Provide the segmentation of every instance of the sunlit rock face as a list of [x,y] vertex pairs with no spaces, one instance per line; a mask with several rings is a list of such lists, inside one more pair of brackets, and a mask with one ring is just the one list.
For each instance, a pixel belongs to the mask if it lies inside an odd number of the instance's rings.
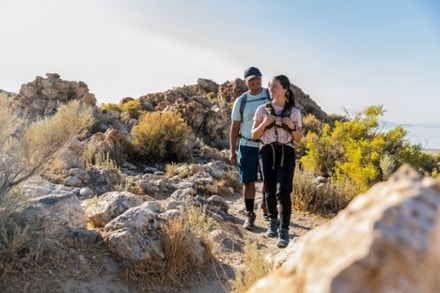
[[260,280],[251,288],[250,292],[428,292],[440,292],[440,186],[431,178],[421,178],[417,172],[407,166],[403,166],[386,182],[376,184],[367,193],[359,195],[343,210],[335,218],[306,235],[301,242],[294,243],[283,253],[283,257],[278,259],[274,266],[279,266],[272,274]]
[[96,103],[96,99],[94,95],[90,93],[87,85],[81,81],[67,81],[60,79],[60,75],[56,73],[47,73],[45,78],[38,75],[35,80],[21,86],[19,93],[12,101],[11,106],[16,115],[27,120],[34,121],[48,115],[54,114],[59,106],[67,103],[72,100],[81,100],[88,104],[95,105]]

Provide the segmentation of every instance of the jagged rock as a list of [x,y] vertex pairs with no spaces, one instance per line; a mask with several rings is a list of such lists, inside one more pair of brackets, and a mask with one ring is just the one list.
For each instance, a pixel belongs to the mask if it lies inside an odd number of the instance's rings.
[[99,236],[99,232],[95,230],[87,230],[81,229],[77,229],[73,231],[73,234],[77,240],[81,243],[86,244],[93,244],[100,238]]
[[41,197],[52,194],[67,195],[72,194],[79,195],[79,189],[77,188],[70,187],[59,184],[54,184],[38,176],[34,176],[25,182],[22,187],[23,194],[28,198],[36,198]]
[[79,193],[79,197],[83,199],[88,199],[92,197],[94,193],[93,190],[87,187],[82,187],[84,188],[80,188]]
[[159,258],[164,260],[165,256],[162,244],[162,239],[158,231],[159,226],[158,219],[158,214],[152,210],[148,208],[148,202],[141,205],[130,209],[108,223],[104,228],[103,238],[112,252],[121,258],[127,260],[132,260],[141,261]]
[[235,80],[226,82],[219,86],[219,91],[218,95],[224,99],[229,103],[234,102],[236,98],[246,91],[247,91],[246,83],[242,80],[237,78]]
[[208,208],[216,212],[221,212],[227,214],[229,207],[225,199],[218,195],[213,195],[207,199]]
[[171,199],[177,202],[183,202],[189,200],[190,200],[197,194],[195,190],[191,188],[186,188],[188,189],[179,189],[174,192],[170,197]]
[[19,222],[24,224],[22,226],[29,225],[31,230],[39,230],[44,229],[44,233],[47,235],[63,235],[77,229],[86,229],[86,215],[75,193],[63,194],[50,193],[50,194],[30,199],[28,203],[29,204],[20,215]]
[[438,248],[440,244],[440,186],[431,178],[422,179],[416,171],[407,166],[402,166],[387,182],[379,183],[372,187],[367,193],[359,195],[342,211],[330,221],[307,234],[298,244],[292,243],[282,257],[275,257],[275,266],[281,266],[268,276],[260,280],[251,288],[250,292],[324,292],[440,292],[440,280],[438,270],[440,266],[440,254]]
[[165,212],[158,215],[159,218],[167,221],[171,219],[176,219],[180,217],[181,217],[181,213],[179,209],[175,208],[173,208],[165,211]]
[[204,90],[206,93],[210,93],[211,92],[215,93],[218,91],[219,85],[211,80],[207,79],[199,78],[197,81],[197,87]]
[[196,186],[198,191],[203,194],[207,194],[212,195],[217,194],[219,190],[217,185],[215,181],[212,177],[202,177],[200,178],[194,178],[194,182]]
[[89,187],[98,187],[96,186],[104,187],[107,189],[111,189],[111,186],[113,186],[117,185],[121,183],[121,175],[118,169],[105,167],[100,167],[94,166],[94,167],[90,169],[89,174],[92,186]]
[[97,200],[93,199],[89,200],[88,202],[93,204],[85,204],[85,209],[89,219],[96,227],[103,227],[109,222],[113,219],[120,215],[130,208],[142,204],[143,200],[138,196],[129,192],[118,192],[109,192],[102,195]]
[[[66,146],[60,150],[55,158],[48,165],[47,172],[45,173],[46,177],[50,178],[52,182],[56,183],[60,183],[65,182],[68,176],[76,176],[78,180],[71,178],[67,179],[67,186],[82,186],[86,185],[89,181],[89,177],[85,169],[86,165],[86,161],[84,155],[85,148],[79,140],[74,138],[70,140]],[[78,170],[75,174],[71,174],[73,169]],[[75,184],[69,183],[71,182],[75,182]]]
[[121,99],[119,104],[121,105],[126,103],[130,101],[134,101],[134,98],[130,97],[125,97]]
[[235,247],[239,247],[236,242],[233,241],[227,233],[220,229],[215,229],[217,230],[214,230],[209,233],[209,237],[214,245],[214,249],[217,251],[234,250]]
[[78,187],[82,186],[82,184],[83,184],[81,179],[77,177],[73,176],[67,176],[63,182],[63,184],[67,186]]
[[99,161],[112,160],[116,162],[121,163],[123,158],[124,151],[125,146],[129,144],[128,137],[122,132],[112,128],[108,128],[104,133],[99,132],[90,137],[86,144],[86,148],[95,156],[93,159],[95,161]]
[[221,179],[225,178],[226,174],[225,169],[229,169],[227,168],[229,167],[224,164],[220,164],[219,162],[210,162],[206,164],[205,163],[204,167],[211,176],[215,179]]
[[83,96],[90,91],[89,90],[86,84],[80,81],[78,82],[65,81],[60,78],[59,74],[55,73],[46,74],[47,78],[37,76],[35,80],[26,84],[22,85],[18,94],[11,103],[11,107],[18,117],[24,118],[30,121],[34,121],[45,116],[54,114],[58,106],[66,103],[72,100],[84,98],[84,100],[90,104],[93,104],[94,96]]
[[82,102],[91,106],[96,106],[97,100],[94,94],[87,92],[81,96],[81,100]]

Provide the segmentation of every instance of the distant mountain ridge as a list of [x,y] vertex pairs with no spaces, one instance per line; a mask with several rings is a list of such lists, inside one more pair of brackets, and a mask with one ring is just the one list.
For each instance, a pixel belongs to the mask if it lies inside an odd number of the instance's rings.
[[408,127],[440,127],[440,124],[432,123],[401,123],[383,120],[379,120],[379,125],[381,126],[390,127],[394,127],[401,126],[405,128]]

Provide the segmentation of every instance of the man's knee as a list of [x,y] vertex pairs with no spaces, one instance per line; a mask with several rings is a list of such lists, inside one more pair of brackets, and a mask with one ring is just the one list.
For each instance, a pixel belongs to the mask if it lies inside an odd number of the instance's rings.
[[249,198],[251,199],[255,198],[256,189],[255,188],[255,182],[246,182],[243,187],[244,191],[245,198]]

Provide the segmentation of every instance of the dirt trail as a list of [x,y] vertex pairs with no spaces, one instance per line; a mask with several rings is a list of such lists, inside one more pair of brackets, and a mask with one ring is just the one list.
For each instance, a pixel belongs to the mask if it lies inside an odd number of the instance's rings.
[[[257,216],[254,231],[249,231],[242,228],[245,218],[244,202],[241,196],[236,194],[225,198],[230,206],[229,213],[231,216],[231,221],[226,223],[222,226],[224,232],[228,235],[231,245],[221,251],[214,251],[215,256],[218,260],[218,264],[212,266],[212,268],[205,271],[202,280],[197,281],[189,288],[178,291],[187,293],[192,292],[204,293],[211,292],[230,292],[231,289],[229,284],[234,278],[234,270],[243,265],[243,247],[246,240],[256,241],[259,249],[263,250],[267,254],[273,254],[280,250],[276,245],[276,238],[268,238],[265,233],[267,228],[268,222],[262,219],[262,209],[256,208],[256,213]],[[305,212],[301,212],[293,210],[289,232],[289,237],[291,242],[295,242],[303,235],[314,228],[322,224],[328,220],[319,216]],[[261,192],[257,192],[256,201],[256,207],[261,201],[262,196]],[[261,190],[259,185],[256,190]]]

